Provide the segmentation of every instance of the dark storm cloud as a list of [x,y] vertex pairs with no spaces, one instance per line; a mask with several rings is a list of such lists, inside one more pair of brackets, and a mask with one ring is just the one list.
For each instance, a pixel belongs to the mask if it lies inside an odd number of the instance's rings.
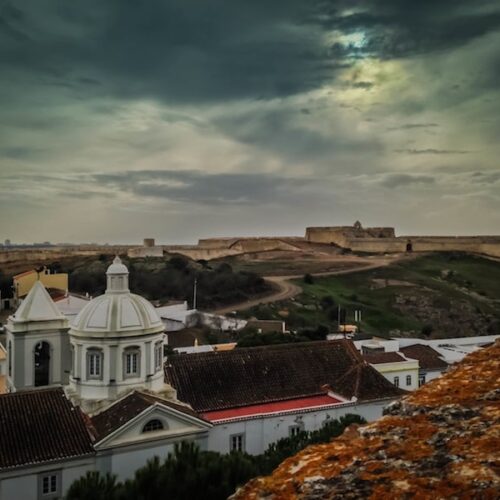
[[435,179],[433,176],[423,175],[397,174],[390,174],[385,176],[381,182],[382,185],[386,187],[392,188],[410,185],[415,184],[431,184],[435,183]]
[[17,147],[6,147],[0,148],[0,161],[2,158],[15,159],[32,159],[39,158],[42,154],[46,153],[47,150],[43,148],[37,148],[25,146],[21,146]]
[[[139,6],[136,2],[123,0],[83,0],[66,3],[39,0],[25,1],[18,9],[11,2],[4,3],[0,54],[9,67],[36,73],[54,85],[59,84],[69,88],[85,86],[89,92],[96,92],[103,86],[115,95],[126,97],[148,96],[169,100],[193,102],[235,98],[248,96],[265,98],[292,94],[314,88],[331,77],[337,63],[330,58],[314,26],[304,25],[303,19],[309,9],[306,2],[291,0],[232,2],[221,0],[202,2],[191,0],[150,1]],[[23,32],[32,34],[31,42],[21,36]]]
[[398,126],[390,127],[389,127],[385,130],[392,131],[403,130],[420,129],[424,129],[435,128],[439,127],[439,125],[435,123],[409,123],[407,124],[403,124]]
[[471,151],[463,150],[448,150],[442,149],[429,148],[425,149],[399,149],[393,150],[398,153],[402,153],[412,155],[458,155],[467,154]]
[[278,153],[291,162],[299,162],[314,159],[318,161],[329,159],[333,161],[337,156],[356,150],[359,154],[368,153],[376,154],[380,152],[382,147],[378,140],[358,137],[354,131],[347,133],[339,128],[334,134],[330,129],[327,134],[322,130],[308,128],[306,124],[298,123],[295,109],[278,109],[257,109],[237,114],[229,114],[215,119],[214,124],[224,133],[243,143],[257,146],[261,148]]
[[[497,29],[500,25],[500,6],[493,0],[479,0],[472,2],[468,0],[422,0],[418,1],[386,0],[352,2],[346,0],[342,1],[321,2],[316,18],[325,29],[338,30],[347,33],[362,32],[365,36],[363,43],[335,43],[331,50],[336,56],[359,58],[370,55],[387,59],[398,57],[404,57],[458,47],[473,39]],[[344,9],[350,9],[355,11],[346,14]]]
[[500,181],[500,172],[475,172],[471,174],[472,182],[479,184],[483,184],[487,185],[494,184]]
[[110,174],[97,174],[93,176],[94,182],[100,186],[104,186],[116,192],[127,192],[140,197],[146,197],[159,198],[172,201],[186,202],[198,204],[219,205],[239,203],[248,204],[277,201],[284,196],[290,196],[295,191],[308,184],[308,181],[286,178],[271,174],[255,174],[233,173],[208,174],[198,171],[180,171],[163,170],[159,171],[132,171]]
[[[155,0],[140,5],[131,0],[74,0],[70,2],[55,2],[47,0],[27,0],[18,4],[6,0],[0,6],[0,62],[6,69],[30,72],[37,75],[40,83],[61,86],[74,91],[93,94],[111,92],[114,96],[159,98],[167,102],[195,102],[246,97],[265,98],[289,95],[317,88],[334,77],[337,69],[350,64],[352,58],[374,55],[389,58],[459,46],[500,26],[500,12],[493,3],[445,0],[438,2],[404,2],[393,0],[356,3],[357,12],[347,15],[343,9],[352,7],[352,3],[344,1],[256,0],[250,2],[215,0],[204,2],[196,0]],[[361,43],[336,42],[328,48],[323,36],[333,30],[347,33],[362,32],[365,38]],[[373,82],[354,82],[355,87],[370,89]]]

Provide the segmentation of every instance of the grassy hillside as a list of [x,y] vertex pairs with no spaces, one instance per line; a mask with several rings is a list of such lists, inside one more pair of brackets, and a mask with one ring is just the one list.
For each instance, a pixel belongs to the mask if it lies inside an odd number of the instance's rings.
[[354,323],[354,309],[362,310],[361,330],[365,332],[402,335],[424,335],[432,338],[492,334],[500,334],[500,263],[480,257],[461,254],[434,254],[400,262],[387,267],[346,275],[318,278],[314,278],[312,283],[296,280],[304,292],[294,300],[261,308],[255,312],[260,317],[284,317],[291,328],[312,327],[322,323],[331,329],[337,326],[337,305],[346,310],[346,323]]

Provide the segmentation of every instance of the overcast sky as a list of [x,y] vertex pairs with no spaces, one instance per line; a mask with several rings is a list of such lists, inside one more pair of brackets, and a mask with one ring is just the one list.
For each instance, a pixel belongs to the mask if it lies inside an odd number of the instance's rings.
[[358,219],[365,225],[395,225],[398,234],[500,234],[500,3],[496,0],[369,0],[363,1],[259,0],[0,0],[0,241],[139,242],[144,237],[155,237],[160,243],[190,243],[201,237],[239,235],[302,235],[306,225],[345,225]]

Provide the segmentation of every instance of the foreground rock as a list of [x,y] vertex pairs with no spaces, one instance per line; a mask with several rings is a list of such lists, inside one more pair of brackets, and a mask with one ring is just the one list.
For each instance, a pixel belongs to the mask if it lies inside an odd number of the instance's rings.
[[470,355],[448,373],[387,408],[385,417],[374,423],[360,428],[351,427],[340,437],[328,444],[312,446],[282,463],[270,476],[253,480],[235,493],[233,499],[347,499],[370,498],[376,499],[403,498],[433,499],[466,498],[494,499],[500,497],[500,342]]

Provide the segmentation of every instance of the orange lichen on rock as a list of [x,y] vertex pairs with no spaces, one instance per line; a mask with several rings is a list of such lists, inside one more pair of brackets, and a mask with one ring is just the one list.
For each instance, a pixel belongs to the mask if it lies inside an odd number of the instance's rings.
[[500,343],[496,342],[493,346],[477,351],[466,358],[442,377],[433,381],[401,400],[389,405],[383,418],[372,424],[350,430],[328,444],[312,446],[285,461],[269,476],[254,479],[234,494],[233,499],[257,499],[278,500],[299,499],[367,498],[376,499],[401,498],[424,499],[467,498],[495,499],[500,497]]

